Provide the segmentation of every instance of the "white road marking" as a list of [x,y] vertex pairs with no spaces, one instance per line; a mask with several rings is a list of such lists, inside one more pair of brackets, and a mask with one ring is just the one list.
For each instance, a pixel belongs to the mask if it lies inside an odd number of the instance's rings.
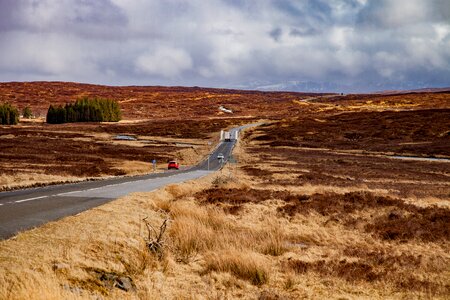
[[1,206],[5,204],[0,203],[0,207]]
[[19,203],[35,200],[45,198],[50,197],[48,196],[42,196],[38,197],[31,198],[20,200],[14,201],[14,203]]
[[[104,189],[104,188],[116,186],[121,185],[128,184],[131,182],[124,182],[122,183],[106,185],[101,187],[87,189],[83,190],[71,191],[72,192],[61,193],[54,195],[49,196],[49,197],[56,196],[63,196],[77,193],[81,193],[89,191]],[[141,182],[146,180],[136,180],[138,181],[133,181],[133,183]]]
[[58,194],[52,196],[60,196],[67,195],[80,192],[81,191],[73,191],[71,192],[60,193]]
[[[64,196],[72,194],[83,193],[90,191],[97,190],[123,185],[127,185],[131,183],[133,184],[147,182],[151,183],[150,182],[156,179],[156,178],[152,179],[143,179],[134,181],[130,181],[119,183],[106,185],[101,187],[87,189],[61,193],[57,194],[50,195],[24,199],[15,201],[12,202],[12,201],[0,204],[0,206],[10,203],[19,203],[36,200],[40,199],[53,197],[58,196]],[[183,174],[174,174],[161,178],[176,178]],[[159,186],[163,186],[168,184],[170,184],[173,182],[166,182],[166,183]],[[193,178],[188,178],[184,180],[190,180]],[[155,189],[157,188],[150,190],[151,191],[157,190]],[[194,178],[196,178],[199,176],[195,176]],[[150,191],[145,191],[148,192]]]

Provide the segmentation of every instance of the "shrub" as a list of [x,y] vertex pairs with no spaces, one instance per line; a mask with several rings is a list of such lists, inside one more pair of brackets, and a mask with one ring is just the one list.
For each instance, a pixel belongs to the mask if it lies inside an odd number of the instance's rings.
[[19,113],[17,109],[8,103],[6,103],[0,105],[0,124],[3,125],[14,125],[18,123],[19,119]]
[[30,107],[28,106],[27,106],[23,109],[22,113],[23,117],[29,119],[33,117],[33,115]]

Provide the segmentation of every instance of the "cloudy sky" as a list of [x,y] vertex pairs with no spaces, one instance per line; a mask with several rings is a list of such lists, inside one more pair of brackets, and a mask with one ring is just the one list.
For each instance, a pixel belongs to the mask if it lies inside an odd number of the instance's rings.
[[346,87],[362,90],[403,87],[412,88],[450,86],[450,0],[130,0],[0,0],[0,81],[23,81],[46,80],[70,81],[116,85],[189,85],[227,87],[254,87],[275,85],[288,82],[308,82],[325,83],[337,88]]

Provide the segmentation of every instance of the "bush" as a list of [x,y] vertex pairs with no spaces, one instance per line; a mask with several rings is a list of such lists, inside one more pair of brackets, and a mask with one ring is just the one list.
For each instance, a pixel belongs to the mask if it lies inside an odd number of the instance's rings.
[[29,119],[33,117],[33,115],[30,107],[28,106],[27,106],[23,109],[22,113],[23,117]]
[[47,115],[47,123],[56,124],[70,122],[118,122],[121,118],[121,112],[119,104],[114,100],[98,98],[91,99],[84,97],[79,99],[73,104],[67,103],[64,107],[62,106],[55,107],[50,104]]
[[0,105],[0,124],[3,125],[14,125],[18,123],[19,119],[19,113],[17,109],[8,103],[6,103]]

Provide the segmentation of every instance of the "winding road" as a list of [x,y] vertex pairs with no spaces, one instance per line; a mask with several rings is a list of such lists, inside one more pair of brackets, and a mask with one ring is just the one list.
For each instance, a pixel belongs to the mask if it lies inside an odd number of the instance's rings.
[[[210,155],[197,165],[188,169],[130,177],[118,177],[104,180],[58,185],[4,192],[0,192],[0,239],[6,239],[21,231],[29,229],[66,216],[73,215],[108,202],[133,192],[149,192],[168,184],[178,183],[202,177],[221,168],[227,161],[232,151],[236,141],[232,140],[231,142],[221,142]],[[231,129],[231,131],[238,131],[258,124],[251,124]],[[224,162],[220,162],[216,157],[221,152],[225,158]]]

